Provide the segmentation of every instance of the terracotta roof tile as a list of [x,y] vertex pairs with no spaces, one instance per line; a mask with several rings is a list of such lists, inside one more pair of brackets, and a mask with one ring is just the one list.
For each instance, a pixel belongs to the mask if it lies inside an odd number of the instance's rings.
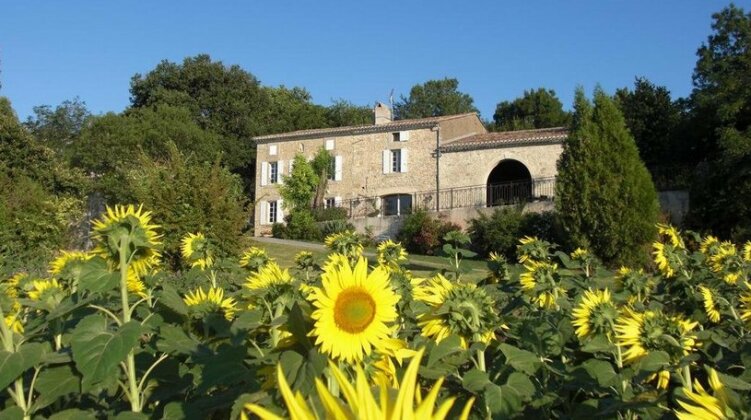
[[550,128],[486,133],[473,135],[442,145],[441,150],[446,152],[475,149],[502,147],[508,145],[530,144],[543,143],[558,143],[563,141],[568,135],[568,130],[564,127]]
[[442,121],[469,116],[476,116],[476,113],[461,114],[405,120],[397,120],[387,124],[351,126],[328,128],[301,130],[290,132],[273,134],[253,137],[253,140],[257,142],[266,142],[272,140],[286,140],[308,138],[316,138],[328,136],[347,135],[395,131],[402,129],[417,128],[428,128]]

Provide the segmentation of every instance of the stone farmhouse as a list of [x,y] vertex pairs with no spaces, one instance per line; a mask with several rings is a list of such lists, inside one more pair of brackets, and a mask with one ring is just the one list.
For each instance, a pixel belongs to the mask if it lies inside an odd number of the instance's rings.
[[377,103],[374,108],[374,124],[368,125],[305,130],[255,137],[257,156],[255,236],[269,235],[274,222],[283,223],[285,209],[277,187],[291,168],[296,153],[312,158],[322,146],[334,156],[334,165],[327,190],[326,205],[346,208],[352,224],[361,229],[370,228],[376,236],[390,236],[399,228],[402,216],[418,206],[441,214],[460,225],[477,211],[493,206],[514,203],[541,204],[549,208],[555,189],[556,163],[562,151],[562,142],[567,136],[566,128],[557,128],[503,132],[488,132],[476,113],[472,113],[408,120],[392,120],[391,110],[385,104]]

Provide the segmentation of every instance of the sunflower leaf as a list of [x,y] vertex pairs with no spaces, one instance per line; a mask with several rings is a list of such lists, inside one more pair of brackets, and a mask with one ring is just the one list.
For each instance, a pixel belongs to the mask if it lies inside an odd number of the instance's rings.
[[506,358],[508,363],[515,369],[531,375],[537,371],[541,365],[541,361],[539,360],[538,356],[533,353],[505,343],[500,345],[500,349]]
[[662,351],[653,351],[643,357],[639,363],[639,370],[647,372],[655,372],[662,369],[666,366],[670,364],[670,357],[666,352]]
[[81,276],[79,282],[80,287],[92,292],[105,292],[114,289],[120,282],[120,272],[113,272],[109,270],[105,261],[101,258],[97,258],[90,259],[81,269]]

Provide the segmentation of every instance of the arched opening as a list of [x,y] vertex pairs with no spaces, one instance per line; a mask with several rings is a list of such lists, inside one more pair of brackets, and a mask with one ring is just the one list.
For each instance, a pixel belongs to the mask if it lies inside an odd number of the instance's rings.
[[487,207],[524,202],[528,201],[532,195],[532,185],[531,174],[524,164],[516,160],[511,159],[507,159],[502,161],[493,169],[488,177],[487,184]]

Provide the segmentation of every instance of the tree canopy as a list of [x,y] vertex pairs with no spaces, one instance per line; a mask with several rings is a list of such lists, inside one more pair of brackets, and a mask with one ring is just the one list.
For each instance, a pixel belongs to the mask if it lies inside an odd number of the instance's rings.
[[563,108],[561,101],[557,97],[554,90],[539,88],[537,89],[525,90],[523,96],[512,101],[504,101],[497,104],[493,117],[494,121],[494,129],[501,131],[527,129],[544,128],[564,126],[568,124],[570,116]]
[[400,100],[394,104],[395,119],[411,119],[474,112],[478,111],[471,96],[458,90],[459,82],[456,78],[445,78],[440,80],[430,80],[422,84],[414,85],[411,89],[408,97],[401,96]]

